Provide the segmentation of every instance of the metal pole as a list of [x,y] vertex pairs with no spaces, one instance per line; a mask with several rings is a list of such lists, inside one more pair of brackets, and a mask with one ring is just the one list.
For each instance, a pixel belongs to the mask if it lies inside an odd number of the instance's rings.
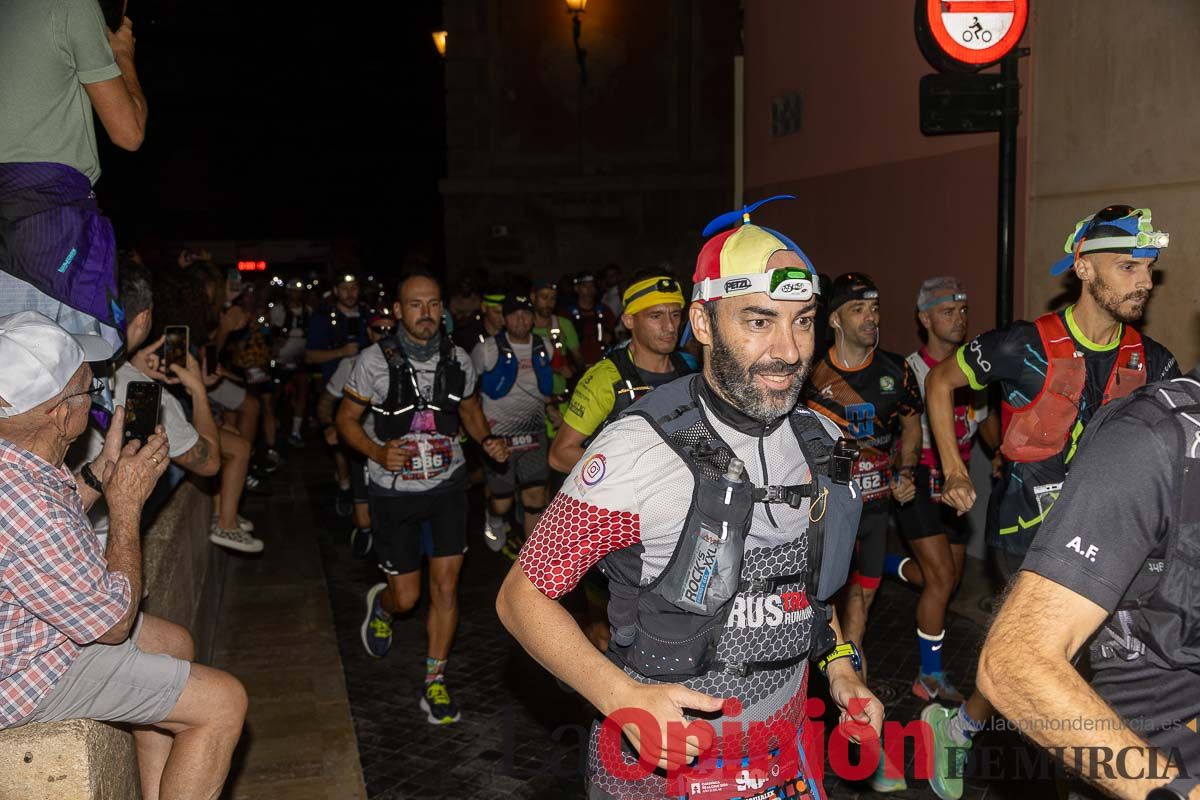
[[996,327],[1006,327],[1012,322],[1013,308],[1014,279],[1017,136],[1019,109],[1018,52],[1012,51],[1001,60],[1001,75],[1003,98],[1003,106],[999,138],[999,155],[996,302]]

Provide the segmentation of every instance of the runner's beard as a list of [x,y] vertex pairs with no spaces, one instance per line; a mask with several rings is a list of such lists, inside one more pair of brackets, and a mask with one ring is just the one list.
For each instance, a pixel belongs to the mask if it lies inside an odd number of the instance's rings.
[[[712,327],[712,344],[710,353],[712,372],[720,391],[729,402],[748,416],[763,423],[769,423],[789,413],[795,405],[811,368],[812,358],[790,364],[779,359],[766,359],[747,366],[741,362],[724,340],[714,323]],[[792,374],[793,382],[787,389],[775,390],[763,388],[755,379],[755,375],[763,373],[775,375]]]
[[[1087,290],[1094,301],[1117,321],[1126,324],[1132,324],[1141,320],[1144,314],[1145,308],[1149,295],[1149,291],[1138,291],[1119,297],[1109,284],[1097,273],[1092,281],[1086,284]],[[1126,306],[1132,302],[1132,306]]]

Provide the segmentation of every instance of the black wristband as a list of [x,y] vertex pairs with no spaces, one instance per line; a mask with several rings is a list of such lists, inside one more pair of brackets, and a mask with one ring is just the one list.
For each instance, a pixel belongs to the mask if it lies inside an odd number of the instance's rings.
[[85,464],[80,471],[80,475],[86,484],[98,493],[103,493],[103,484],[97,477],[92,470],[90,464]]

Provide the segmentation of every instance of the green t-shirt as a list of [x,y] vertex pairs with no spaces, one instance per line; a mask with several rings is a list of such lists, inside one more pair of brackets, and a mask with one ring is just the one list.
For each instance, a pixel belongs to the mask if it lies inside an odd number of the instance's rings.
[[97,0],[0,0],[0,98],[0,163],[52,162],[69,165],[86,175],[94,185],[100,174],[92,107],[83,85],[111,79],[121,75],[108,42],[107,30]]

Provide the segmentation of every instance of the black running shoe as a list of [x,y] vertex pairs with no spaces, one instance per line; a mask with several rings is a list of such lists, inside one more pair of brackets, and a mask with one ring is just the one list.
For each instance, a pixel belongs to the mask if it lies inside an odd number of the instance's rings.
[[420,702],[421,709],[426,712],[428,722],[435,725],[450,724],[459,721],[461,714],[456,705],[451,699],[445,686],[444,681],[439,679],[427,684]]

